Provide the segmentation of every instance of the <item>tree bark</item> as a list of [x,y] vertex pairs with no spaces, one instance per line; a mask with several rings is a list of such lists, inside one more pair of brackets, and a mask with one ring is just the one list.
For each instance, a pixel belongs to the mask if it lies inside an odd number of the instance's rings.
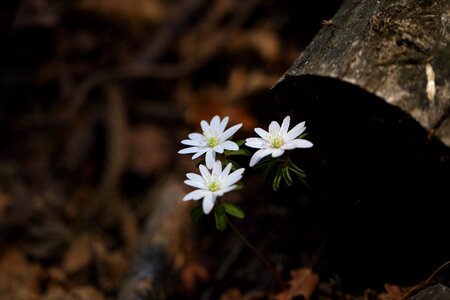
[[[449,246],[444,243],[450,207],[448,200],[448,179],[450,175],[450,0],[421,1],[405,0],[345,0],[332,20],[328,21],[292,66],[272,89],[265,103],[258,102],[258,108],[264,107],[259,118],[266,121],[279,120],[289,114],[295,123],[306,120],[306,138],[315,144],[311,149],[291,152],[291,158],[300,164],[307,174],[306,180],[314,193],[315,212],[310,208],[312,219],[332,225],[329,244],[328,266],[340,271],[342,278],[352,282],[375,282],[379,273],[392,278],[405,278],[405,271],[414,261],[414,273],[407,272],[411,282],[417,281],[433,266],[437,266],[448,260]],[[431,91],[434,73],[435,92]]]
[[[319,94],[323,96],[323,89],[327,89],[331,78],[359,87],[407,113],[428,131],[429,135],[434,135],[446,145],[450,145],[450,0],[425,0],[421,1],[411,0],[346,0],[332,19],[328,21],[297,60],[274,87],[274,91],[282,91],[287,87],[299,98],[315,97]],[[332,95],[328,93],[325,97],[339,98],[339,94]],[[322,91],[310,91],[313,85]]]

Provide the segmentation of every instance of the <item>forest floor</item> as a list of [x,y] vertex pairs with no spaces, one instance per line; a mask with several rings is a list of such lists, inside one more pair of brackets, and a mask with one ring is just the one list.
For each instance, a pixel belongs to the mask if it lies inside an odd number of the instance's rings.
[[[247,217],[233,222],[248,240],[272,262],[284,281],[281,287],[253,253],[230,229],[220,232],[215,229],[214,218],[209,215],[194,223],[188,218],[192,203],[181,200],[190,190],[184,183],[186,172],[195,172],[196,164],[189,156],[176,154],[184,146],[179,142],[191,132],[199,131],[200,120],[210,120],[214,115],[229,116],[231,125],[243,123],[235,139],[254,136],[253,127],[267,128],[271,113],[264,105],[270,89],[291,65],[322,26],[332,26],[331,18],[341,1],[321,1],[308,5],[301,1],[161,0],[106,1],[83,0],[72,3],[43,0],[25,0],[5,5],[0,15],[2,40],[1,58],[0,161],[0,300],[67,299],[95,300],[108,299],[209,299],[232,300],[271,299],[282,300],[295,299],[400,300],[433,283],[449,283],[450,267],[444,241],[447,228],[444,222],[427,231],[408,232],[407,222],[420,223],[418,211],[430,211],[425,196],[414,202],[415,212],[411,213],[401,201],[390,208],[373,204],[383,194],[376,190],[364,190],[353,173],[354,184],[345,185],[347,170],[338,170],[316,149],[298,151],[295,157],[307,174],[306,185],[298,182],[290,188],[284,185],[275,193],[243,159],[236,162],[246,167],[246,184],[253,189],[252,195],[233,191],[228,197],[244,209]],[[425,182],[448,180],[450,159],[449,151],[433,145],[433,159],[421,161],[423,169],[438,174]],[[445,219],[448,204],[431,217]],[[308,128],[312,141],[321,143],[313,128]],[[355,195],[371,195],[369,204]],[[337,191],[330,199],[327,188]],[[357,161],[348,163],[358,170]],[[392,229],[399,221],[404,227]],[[420,241],[431,232],[430,238]],[[394,171],[392,177],[402,174]],[[399,189],[393,195],[402,195]]]

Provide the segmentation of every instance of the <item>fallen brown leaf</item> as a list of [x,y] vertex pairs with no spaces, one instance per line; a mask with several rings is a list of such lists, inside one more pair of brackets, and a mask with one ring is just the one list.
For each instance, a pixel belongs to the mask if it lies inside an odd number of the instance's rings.
[[76,272],[82,269],[87,267],[92,260],[92,249],[90,239],[90,234],[83,234],[76,238],[71,245],[68,250],[65,254],[63,260],[63,269],[67,274],[71,274]]
[[75,288],[71,291],[72,296],[73,294],[73,299],[82,300],[101,300],[105,299],[103,295],[100,292],[100,291],[95,288],[91,286],[83,286]]
[[185,266],[181,272],[181,277],[184,287],[189,291],[193,290],[195,287],[195,285],[199,280],[204,282],[205,281],[209,278],[208,270],[202,265],[198,263],[191,263],[186,266]]
[[291,271],[291,279],[288,284],[289,284],[289,288],[274,296],[273,300],[290,300],[297,296],[302,296],[306,299],[310,299],[311,296],[315,290],[319,282],[319,276],[315,273],[309,268],[302,268]]
[[0,261],[0,298],[3,300],[31,300],[38,299],[40,285],[44,275],[42,268],[36,264],[28,262],[26,258],[20,250],[16,248],[11,248],[4,253]]

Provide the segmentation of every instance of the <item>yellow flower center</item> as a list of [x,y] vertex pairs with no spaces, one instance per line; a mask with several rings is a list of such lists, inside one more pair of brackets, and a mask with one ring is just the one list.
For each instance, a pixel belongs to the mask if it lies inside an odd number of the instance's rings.
[[210,183],[209,182],[208,189],[213,192],[220,190],[221,186],[220,182],[216,179],[214,180]]
[[207,141],[209,147],[214,147],[218,145],[219,145],[219,140],[215,137],[210,137]]
[[280,148],[283,144],[283,140],[281,136],[276,136],[271,139],[271,144],[273,148]]

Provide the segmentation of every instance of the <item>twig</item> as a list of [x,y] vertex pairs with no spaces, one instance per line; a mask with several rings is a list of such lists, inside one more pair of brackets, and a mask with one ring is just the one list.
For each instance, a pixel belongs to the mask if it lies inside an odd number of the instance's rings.
[[104,123],[106,128],[105,163],[105,168],[94,198],[92,209],[92,213],[96,214],[100,210],[106,205],[105,201],[115,201],[116,196],[118,189],[119,181],[126,164],[127,154],[127,129],[126,110],[124,100],[121,91],[117,85],[112,84],[105,86],[106,102],[106,110]]

